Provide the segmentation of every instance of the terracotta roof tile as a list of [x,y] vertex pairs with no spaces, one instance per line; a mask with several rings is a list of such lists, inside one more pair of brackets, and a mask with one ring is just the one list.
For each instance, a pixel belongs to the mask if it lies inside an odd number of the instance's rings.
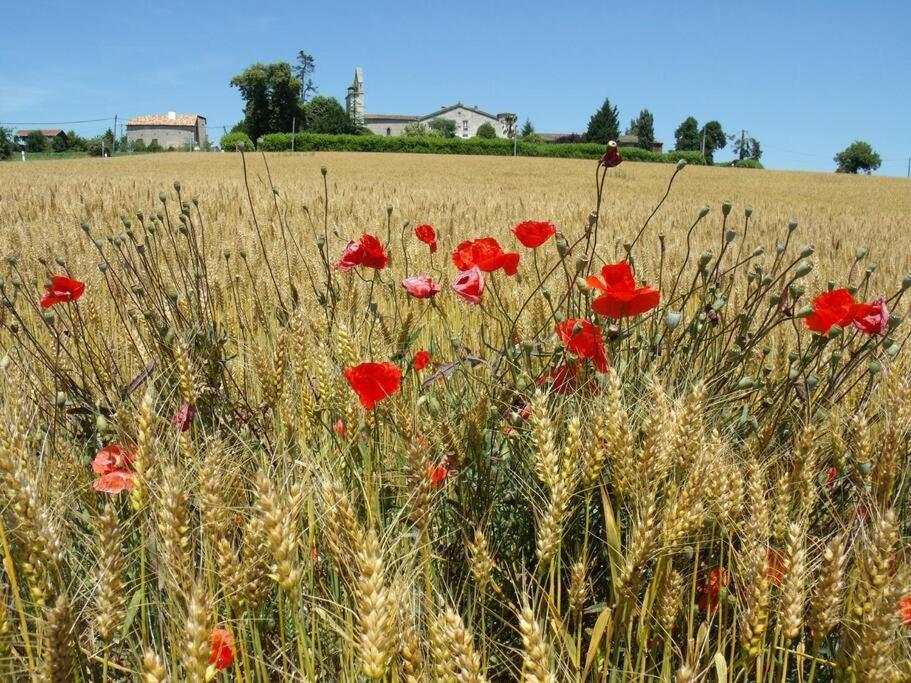
[[157,126],[195,126],[197,118],[206,118],[195,114],[176,114],[175,118],[171,119],[167,114],[154,114],[152,115],[145,115],[132,118],[127,121],[128,126],[134,125]]

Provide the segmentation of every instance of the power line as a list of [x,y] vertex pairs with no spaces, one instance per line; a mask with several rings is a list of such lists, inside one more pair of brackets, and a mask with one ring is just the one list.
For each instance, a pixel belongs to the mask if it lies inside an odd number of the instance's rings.
[[11,125],[67,125],[108,121],[112,120],[114,117],[107,116],[109,117],[95,119],[75,121],[38,122],[20,122],[0,121],[0,123]]

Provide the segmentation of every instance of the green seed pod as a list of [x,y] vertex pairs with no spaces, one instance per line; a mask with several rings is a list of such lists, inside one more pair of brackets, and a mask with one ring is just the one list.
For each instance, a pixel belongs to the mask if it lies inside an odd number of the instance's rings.
[[856,260],[860,261],[867,256],[868,250],[866,247],[861,247],[856,250],[855,256]]
[[752,216],[753,210],[752,206],[747,205],[745,209],[745,216],[748,218]]
[[815,250],[814,246],[810,245],[804,247],[800,253],[800,258],[804,259],[808,258],[813,254]]
[[677,161],[676,167],[678,171],[683,169],[687,164],[688,162],[683,158],[682,158]]
[[725,232],[725,239],[726,243],[732,243],[736,238],[737,234],[735,230],[730,229]]
[[788,287],[789,294],[794,301],[798,300],[804,293],[804,288],[796,284],[793,284]]
[[556,247],[559,255],[561,258],[566,256],[568,252],[568,244],[566,240],[562,236],[558,236],[555,240]]
[[868,475],[871,471],[872,467],[870,462],[864,462],[857,465],[857,469],[860,474],[864,476]]
[[87,235],[90,231],[91,227],[89,222],[83,222],[80,227]]
[[733,208],[733,204],[729,201],[724,201],[722,204],[722,212],[723,216],[728,216]]
[[710,252],[704,252],[700,255],[698,263],[700,268],[704,268],[713,258],[713,254]]
[[747,389],[753,387],[754,381],[750,376],[745,376],[738,381],[737,388],[740,389]]
[[812,263],[808,262],[802,262],[798,267],[795,272],[796,277],[800,278],[804,277],[810,273],[813,269]]
[[61,407],[65,405],[67,400],[67,394],[63,391],[58,391],[56,394],[56,406]]
[[757,247],[752,253],[752,257],[756,258],[757,257],[762,256],[765,252],[764,248],[762,247]]
[[880,362],[876,361],[871,361],[868,366],[868,370],[871,375],[875,375],[882,371],[882,366]]
[[107,271],[108,267],[106,263],[100,263],[98,266],[100,272],[104,273]]
[[56,320],[56,315],[52,310],[47,310],[42,313],[42,317],[48,324],[53,325]]
[[321,174],[325,177],[327,174],[328,170],[326,166],[321,166],[320,170]]
[[819,382],[819,378],[815,375],[810,374],[807,378],[806,382],[809,389],[814,389],[818,386]]
[[791,219],[788,224],[788,228],[789,232],[792,232],[797,229],[798,225],[798,223],[795,219]]
[[179,181],[174,181],[173,186],[175,190],[175,191],[180,192],[181,188],[181,185]]
[[708,215],[709,211],[710,213],[710,208],[707,206],[703,206],[700,210],[698,216],[699,214],[699,218],[703,218]]
[[585,293],[589,292],[590,288],[585,279],[581,277],[578,277],[575,282],[576,287],[580,292]]
[[193,196],[191,200],[193,204],[193,205],[198,207],[199,201],[199,200],[198,196]]
[[909,274],[904,277],[901,284],[901,288],[904,290],[911,288],[911,274]]
[[159,198],[160,202],[165,203],[167,199],[166,195],[164,192],[160,192],[159,194]]
[[681,322],[682,316],[682,312],[670,311],[670,310],[666,312],[664,321],[665,327],[669,330],[673,330],[677,328]]
[[387,216],[391,216],[392,212],[393,212],[393,207],[391,206],[387,206],[386,208]]
[[814,312],[813,306],[807,305],[798,310],[795,316],[797,318],[806,318]]

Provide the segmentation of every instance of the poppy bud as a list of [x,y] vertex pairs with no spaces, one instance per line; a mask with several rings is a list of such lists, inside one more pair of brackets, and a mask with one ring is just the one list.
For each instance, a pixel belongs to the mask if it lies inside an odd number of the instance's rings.
[[685,158],[682,158],[677,161],[676,166],[676,167],[678,171],[683,169],[687,164],[688,163]]
[[771,284],[773,279],[769,276],[763,276],[760,282],[763,287],[767,286]]
[[798,225],[798,223],[795,219],[791,219],[789,222],[788,227],[789,232],[792,232],[797,229]]
[[44,311],[43,316],[44,320],[49,324],[53,324],[56,319],[56,314],[52,311]]
[[777,305],[780,301],[780,296],[778,293],[774,293],[769,296],[769,300],[771,305]]
[[894,342],[885,349],[886,354],[891,357],[895,357],[900,351],[900,346]]
[[858,464],[857,469],[860,474],[865,476],[869,474],[871,470],[871,463],[867,462],[862,463]]
[[699,258],[699,268],[703,268],[712,260],[713,254],[710,252],[703,252]]
[[90,226],[89,222],[83,222],[80,227],[87,235],[90,231]]
[[842,327],[838,325],[832,325],[827,334],[827,338],[833,339],[841,336],[843,331]]
[[870,374],[873,375],[877,374],[882,371],[882,366],[880,362],[874,360],[869,363],[868,368]]
[[523,350],[529,353],[534,350],[534,342],[531,340],[524,340],[520,343]]
[[576,272],[582,271],[589,263],[589,259],[585,257],[577,258],[575,262]]
[[812,245],[808,245],[804,247],[800,253],[800,258],[806,259],[810,257],[814,252],[816,248]]
[[321,174],[325,177],[326,176],[328,171],[326,166],[321,166],[320,170]]
[[745,216],[748,218],[752,216],[753,210],[752,206],[746,206],[745,209]]
[[728,216],[732,209],[733,204],[729,201],[722,202],[722,212],[723,216]]
[[275,187],[273,187],[272,190],[274,195],[278,196],[280,194],[279,192],[279,188]]
[[754,257],[758,257],[764,254],[764,250],[765,251],[763,247],[758,247],[753,251],[752,256]]
[[707,206],[703,206],[700,210],[698,215],[700,219],[706,217],[710,211],[710,208]]
[[248,255],[246,251],[247,250],[240,250],[239,253],[240,257],[245,260],[246,260]]
[[561,235],[556,238],[555,242],[558,253],[561,257],[565,257],[568,252],[568,244],[566,240]]
[[542,291],[542,295],[545,299],[546,301],[550,302],[551,300],[551,294],[549,290],[547,289],[543,289]]
[[832,353],[831,358],[833,362],[833,363],[837,364],[841,359],[843,355],[843,353],[839,350],[837,350]]
[[776,253],[780,255],[784,253],[785,249],[785,245],[777,241],[776,246]]
[[138,285],[136,285],[132,287],[132,292],[138,296],[143,296],[145,291],[143,287]]
[[193,206],[198,206],[199,200],[198,196],[194,196],[191,201],[195,205]]
[[100,272],[105,273],[107,270],[107,265],[106,263],[102,263],[98,265],[98,267]]
[[867,267],[866,271],[868,274],[872,274],[876,269],[878,265],[877,263],[872,263]]
[[791,298],[795,300],[799,299],[805,292],[804,288],[792,283],[788,288]]
[[387,216],[391,216],[392,212],[393,212],[393,207],[391,206],[387,206],[386,208]]
[[461,339],[457,336],[452,336],[450,339],[450,344],[452,349],[456,351],[461,347]]
[[227,261],[231,258],[231,254],[230,250],[225,249],[227,250],[223,250],[223,258]]
[[176,302],[178,298],[178,292],[175,290],[171,290],[173,291],[168,292],[168,297],[171,301]]
[[585,279],[581,277],[577,278],[575,283],[578,290],[583,293],[589,292],[590,288]]
[[809,389],[815,389],[819,382],[819,378],[815,375],[811,374],[807,378],[806,382]]
[[187,224],[181,224],[178,230],[180,234],[186,236],[188,233],[188,229],[186,225]]
[[804,262],[796,269],[795,273],[796,277],[801,278],[809,274],[813,269],[812,263],[808,262]]
[[163,203],[167,202],[166,201],[166,196],[164,192],[160,192],[159,195],[159,200]]
[[173,186],[175,190],[175,191],[180,192],[181,186],[180,182],[178,181],[174,181]]
[[667,310],[664,322],[665,326],[668,330],[672,330],[676,329],[681,321],[683,315],[679,312]]
[[66,393],[62,391],[58,391],[56,394],[56,403],[58,407],[64,406],[67,400],[67,396]]
[[730,229],[725,232],[725,242],[729,243],[733,242],[736,238],[737,234],[735,230]]
[[794,317],[799,318],[805,318],[812,314],[814,310],[812,306],[807,305],[798,310]]

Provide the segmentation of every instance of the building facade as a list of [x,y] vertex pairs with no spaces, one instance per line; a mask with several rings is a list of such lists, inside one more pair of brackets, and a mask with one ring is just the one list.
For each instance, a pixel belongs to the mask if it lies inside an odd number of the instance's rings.
[[366,113],[363,69],[357,66],[353,82],[348,88],[346,99],[346,108],[350,117],[357,125],[365,127],[375,134],[386,136],[395,136],[402,135],[407,125],[417,123],[428,125],[435,119],[448,119],[455,122],[455,136],[463,138],[475,137],[479,127],[486,123],[492,125],[498,137],[507,137],[509,132],[508,114],[503,113],[495,115],[484,111],[475,106],[466,105],[459,102],[453,105],[443,107],[431,113],[424,115],[380,114]]
[[169,112],[164,115],[146,115],[133,118],[127,121],[127,142],[131,146],[141,139],[146,146],[156,143],[165,149],[179,149],[189,147],[193,149],[205,147],[207,143],[206,118],[197,114],[178,114],[174,112]]
[[40,132],[47,142],[49,146],[53,144],[55,140],[59,138],[66,142],[68,139],[66,133],[62,130],[58,129],[44,130],[37,130],[27,129],[25,130],[17,130],[13,136],[15,143],[21,146],[25,146],[28,136],[35,132]]

